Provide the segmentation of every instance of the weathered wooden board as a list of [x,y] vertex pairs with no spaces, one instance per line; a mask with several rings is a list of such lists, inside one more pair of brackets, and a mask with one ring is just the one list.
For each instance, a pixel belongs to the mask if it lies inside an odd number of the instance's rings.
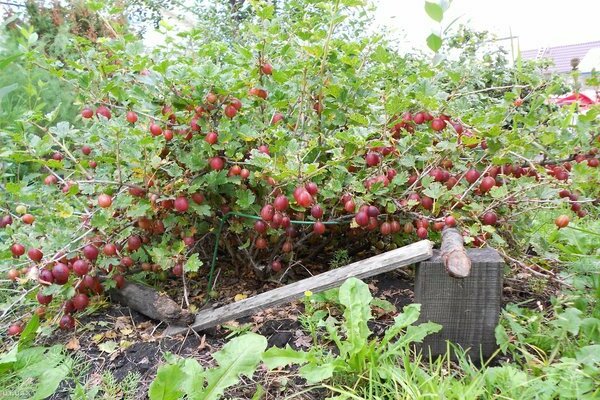
[[433,257],[417,266],[415,285],[415,303],[421,303],[420,322],[431,321],[443,325],[442,331],[425,338],[422,347],[426,355],[436,356],[445,354],[447,350],[446,340],[459,345],[465,350],[470,349],[469,354],[474,361],[489,358],[496,349],[495,330],[498,323],[502,304],[502,283],[504,264],[502,257],[493,248],[467,249],[467,255],[471,261],[472,267],[469,276],[459,279],[450,277],[445,270],[443,260],[439,251],[434,251]]
[[225,322],[253,314],[258,311],[301,298],[306,291],[319,292],[339,286],[349,277],[364,278],[376,275],[425,260],[431,257],[433,253],[433,243],[427,240],[423,240],[379,255],[290,284],[258,295],[241,301],[229,304],[219,308],[204,310],[197,314],[194,323],[189,326],[170,326],[163,334],[170,336],[185,332],[190,328],[197,331],[209,328]]

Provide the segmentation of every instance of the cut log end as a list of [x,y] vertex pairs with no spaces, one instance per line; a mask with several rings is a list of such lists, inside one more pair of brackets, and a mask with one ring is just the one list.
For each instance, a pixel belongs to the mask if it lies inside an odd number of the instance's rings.
[[463,236],[454,228],[446,228],[442,232],[441,256],[447,272],[451,277],[458,278],[464,278],[468,277],[471,271],[471,262],[464,247]]

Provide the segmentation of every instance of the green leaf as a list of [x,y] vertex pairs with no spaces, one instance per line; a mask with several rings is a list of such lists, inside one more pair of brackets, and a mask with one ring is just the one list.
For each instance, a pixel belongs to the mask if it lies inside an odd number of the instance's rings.
[[429,48],[433,51],[437,53],[437,51],[441,48],[442,44],[442,40],[440,36],[434,33],[431,33],[427,38],[427,44]]
[[402,312],[394,318],[394,324],[388,328],[381,342],[380,348],[384,347],[405,328],[418,320],[420,313],[421,304],[411,304],[404,307]]
[[580,348],[576,353],[576,357],[577,361],[581,363],[586,365],[593,366],[597,364],[600,365],[600,344],[594,344],[596,345],[591,345]]
[[576,336],[582,321],[581,316],[583,312],[578,309],[572,307],[567,309],[562,313],[558,314],[555,322],[554,320],[555,325]]
[[373,298],[372,303],[371,301],[371,306],[377,307],[383,310],[384,312],[389,313],[394,313],[397,311],[396,306],[392,303],[384,299],[377,298]]
[[346,280],[339,290],[339,301],[344,307],[344,327],[346,331],[347,339],[344,343],[345,351],[349,354],[355,354],[361,351],[367,344],[370,331],[366,323],[372,318],[370,305],[372,297],[367,284],[356,278],[351,278]]
[[181,398],[184,394],[182,387],[183,384],[188,377],[179,364],[168,364],[162,366],[158,369],[156,377],[150,385],[148,395],[151,400],[176,400]]
[[38,376],[37,384],[35,386],[37,390],[30,399],[34,400],[40,400],[45,399],[55,393],[60,384],[67,376],[69,372],[68,364],[62,363],[53,368],[48,369]]
[[349,116],[349,117],[352,121],[356,122],[361,125],[368,125],[369,123],[369,121],[367,117],[363,115],[356,113],[354,113]]
[[238,383],[240,375],[252,376],[256,368],[267,345],[267,341],[265,337],[254,333],[249,333],[242,336],[236,337],[224,346],[222,350],[212,355],[219,365],[218,368],[207,370],[206,373],[207,386],[204,392],[198,399],[207,400],[216,400],[223,394],[225,389]]
[[38,314],[34,314],[33,316],[27,324],[20,336],[18,345],[20,349],[21,348],[25,347],[35,339],[37,330],[40,325],[39,318]]
[[442,325],[431,322],[427,322],[416,326],[412,325],[408,326],[406,330],[406,334],[403,336],[399,342],[404,344],[413,343],[420,343],[424,338],[430,334],[438,332],[442,329]]
[[12,193],[10,194],[18,195],[21,191],[23,187],[24,186],[20,183],[8,182],[5,187],[6,187],[7,192]]
[[8,365],[12,364],[17,361],[18,349],[19,351],[18,346],[14,346],[8,353],[3,353],[0,357],[0,371],[2,370],[4,366],[8,364]]
[[510,338],[507,333],[505,328],[501,325],[498,325],[495,330],[495,334],[496,342],[503,353],[505,353],[510,343]]
[[150,204],[148,203],[136,203],[136,204],[127,210],[127,216],[131,218],[138,218],[146,215],[152,208]]
[[196,399],[200,395],[204,389],[205,383],[205,372],[201,365],[194,358],[188,358],[183,360],[182,370],[187,374],[187,379],[182,382],[181,387],[184,393],[188,394],[188,398],[192,400]]
[[309,354],[303,351],[297,351],[293,349],[288,345],[284,348],[273,347],[269,349],[263,354],[262,359],[265,364],[269,369],[273,369],[293,364],[303,364],[309,361]]
[[187,260],[184,265],[184,271],[187,272],[197,272],[199,269],[203,264],[203,263],[199,258],[198,254],[194,252]]
[[443,18],[444,11],[443,9],[439,4],[427,1],[425,3],[425,10],[429,17],[435,21],[437,22],[441,22]]
[[433,199],[437,199],[440,198],[445,191],[445,186],[438,182],[432,182],[432,183],[428,185],[427,189],[423,191],[424,194]]
[[17,89],[19,85],[17,83],[13,83],[13,84],[0,88],[0,99],[1,99],[6,95]]
[[307,380],[308,383],[312,384],[317,383],[323,381],[332,377],[335,367],[332,363],[319,364],[313,363],[309,363],[300,368],[299,371],[300,375]]
[[22,56],[22,53],[16,53],[7,57],[0,59],[0,70],[4,69],[5,68],[13,62]]
[[254,204],[256,198],[253,192],[247,189],[246,190],[240,191],[237,192],[237,198],[236,203],[240,208],[245,209],[249,208],[252,204]]

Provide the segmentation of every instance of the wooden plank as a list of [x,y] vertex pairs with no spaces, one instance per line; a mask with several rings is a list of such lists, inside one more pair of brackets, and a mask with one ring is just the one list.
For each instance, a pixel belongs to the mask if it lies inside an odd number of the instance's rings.
[[219,308],[204,310],[197,314],[194,323],[188,327],[182,326],[171,326],[165,330],[164,335],[171,336],[186,332],[190,328],[197,331],[209,328],[225,322],[250,315],[264,309],[295,300],[304,296],[305,291],[319,292],[339,286],[349,277],[364,278],[390,271],[400,267],[407,266],[430,258],[433,253],[433,243],[427,240],[423,240],[373,257],[344,266],[258,295],[241,301],[229,304]]
[[496,250],[489,248],[468,249],[467,253],[472,265],[471,273],[466,278],[458,279],[449,276],[445,271],[443,259],[439,251],[434,251],[433,257],[419,265],[416,270],[415,287],[415,303],[421,303],[420,322],[431,321],[443,325],[441,332],[425,337],[422,346],[426,357],[444,355],[447,350],[446,340],[457,344],[467,351],[473,361],[485,360],[493,354],[497,347],[495,337],[495,329],[498,323],[502,304],[502,282],[504,266],[503,260]]

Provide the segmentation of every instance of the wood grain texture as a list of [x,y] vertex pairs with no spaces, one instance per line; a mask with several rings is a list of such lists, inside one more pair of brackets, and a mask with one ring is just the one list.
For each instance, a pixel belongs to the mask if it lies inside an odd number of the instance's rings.
[[441,258],[444,262],[446,270],[450,276],[457,278],[464,278],[469,276],[471,268],[471,262],[464,247],[463,237],[457,229],[445,227],[442,232]]
[[166,322],[172,324],[190,324],[194,319],[194,315],[183,309],[174,301],[169,297],[163,294],[158,293],[154,288],[136,283],[127,282],[122,289],[112,289],[109,293],[112,300],[117,302],[153,319]]
[[197,331],[209,328],[228,321],[250,315],[264,309],[295,300],[304,296],[305,291],[319,292],[339,286],[350,277],[355,277],[360,279],[376,275],[425,260],[431,257],[433,253],[433,243],[427,240],[423,240],[373,257],[344,266],[258,295],[241,301],[229,304],[219,308],[204,310],[197,314],[194,323],[189,326],[171,326],[165,330],[164,335],[170,336],[183,333],[190,329]]
[[433,257],[418,266],[415,283],[415,303],[421,303],[421,314],[419,322],[433,321],[442,325],[442,331],[428,337],[424,340],[422,347],[426,355],[438,356],[446,353],[447,349],[446,340],[459,345],[464,349],[470,349],[469,354],[473,360],[486,359],[492,355],[496,349],[495,330],[498,323],[502,304],[502,283],[504,263],[498,252],[491,248],[466,250],[472,264],[471,274],[463,279],[452,278],[447,274],[439,251],[434,251]]

